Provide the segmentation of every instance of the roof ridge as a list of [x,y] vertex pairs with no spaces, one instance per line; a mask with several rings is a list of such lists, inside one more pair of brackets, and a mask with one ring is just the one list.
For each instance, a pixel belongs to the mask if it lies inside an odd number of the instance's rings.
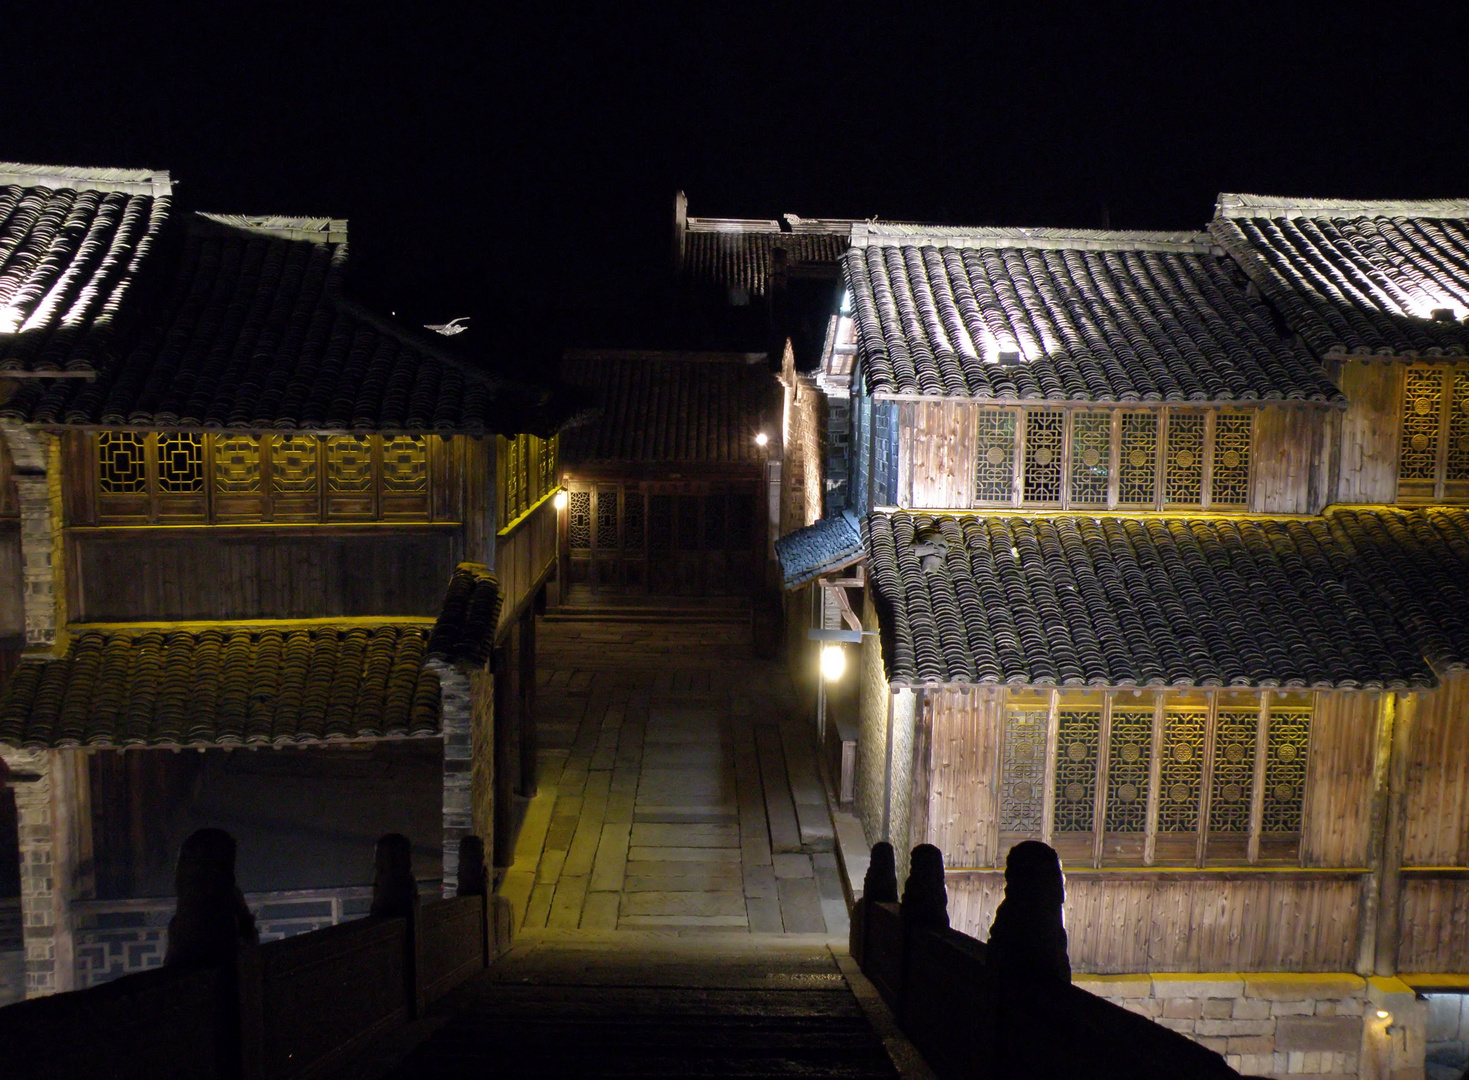
[[14,162],[0,162],[0,185],[110,191],[164,197],[172,194],[172,181],[167,170],[64,166]]
[[196,211],[191,217],[191,224],[197,228],[198,219],[226,228],[239,229],[290,240],[324,243],[346,243],[348,238],[348,219],[310,216],[224,214]]
[[1342,216],[1359,217],[1382,216],[1469,217],[1469,199],[1381,200],[1332,199],[1257,195],[1242,193],[1220,193],[1216,203],[1215,218],[1238,218],[1268,216],[1299,217],[1315,217],[1331,211],[1347,211]]
[[563,350],[563,359],[571,361],[598,361],[699,362],[745,364],[761,363],[767,360],[769,354],[765,352],[749,352],[706,350],[654,350],[632,349],[602,349],[587,347],[573,347]]
[[942,247],[1067,248],[1098,250],[1159,250],[1209,253],[1216,247],[1213,238],[1205,231],[1095,230],[1046,227],[983,227],[912,225],[872,221],[853,224],[851,247],[924,245]]

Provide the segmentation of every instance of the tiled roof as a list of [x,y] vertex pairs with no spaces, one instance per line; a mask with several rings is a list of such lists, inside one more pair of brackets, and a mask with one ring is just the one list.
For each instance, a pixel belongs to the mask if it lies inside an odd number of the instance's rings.
[[328,740],[435,735],[441,731],[438,676],[423,669],[427,633],[419,626],[322,627],[179,630],[86,631],[74,637],[64,658],[21,662],[11,677],[0,702],[0,743],[23,747],[290,744]]
[[168,175],[126,170],[64,170],[45,167],[0,164],[0,372],[90,370],[127,328],[134,306],[127,303],[168,212]]
[[1419,650],[1442,672],[1469,668],[1469,508],[1426,508],[1417,510],[1337,508],[1326,511],[1333,532],[1350,550],[1361,573],[1377,587],[1380,596],[1410,633]]
[[1124,402],[1288,400],[1334,402],[1342,397],[1306,351],[1277,332],[1265,303],[1247,294],[1245,282],[1229,261],[1214,253],[1207,234],[1066,232],[1056,230],[948,229],[871,225],[857,228],[844,264],[855,307],[859,348],[869,392],[967,397],[977,399]]
[[464,662],[479,666],[487,662],[495,639],[502,599],[498,580],[485,565],[465,562],[458,565],[451,578],[442,608],[429,638],[427,655],[452,662]]
[[784,587],[788,589],[795,588],[823,574],[837,570],[863,557],[864,552],[859,524],[855,516],[848,511],[832,517],[824,518],[812,524],[786,534],[775,541],[775,552],[781,567]]
[[689,280],[744,288],[751,296],[764,296],[767,291],[776,249],[783,250],[787,268],[827,267],[834,277],[837,264],[847,247],[850,222],[830,231],[783,232],[777,222],[721,220],[695,227],[696,218],[682,239],[681,272]]
[[217,429],[401,431],[479,434],[553,431],[557,425],[548,391],[500,380],[450,356],[442,336],[399,327],[342,297],[346,244],[290,238],[289,220],[297,220],[296,235],[312,235],[315,219],[270,219],[269,224],[248,228],[194,214],[170,290],[125,346],[96,358],[96,380],[29,381],[0,410],[4,417],[34,423]]
[[[601,417],[564,433],[561,454],[569,464],[599,461],[758,464],[765,462],[778,442],[780,415],[779,385],[761,355],[576,351],[569,353],[560,373],[563,380],[594,395],[602,406]],[[765,448],[756,444],[755,436],[763,430],[771,439]]]
[[1408,627],[1393,617],[1373,588],[1365,565],[1354,560],[1327,520],[1056,518],[873,515],[863,528],[888,675],[895,684],[988,683],[1075,686],[1238,686],[1406,688],[1434,685],[1435,677]]
[[[1276,198],[1222,193],[1210,230],[1302,338],[1319,354],[1421,357],[1469,353],[1469,201],[1438,200],[1390,203]],[[1450,312],[1449,321],[1435,320],[1434,310]]]

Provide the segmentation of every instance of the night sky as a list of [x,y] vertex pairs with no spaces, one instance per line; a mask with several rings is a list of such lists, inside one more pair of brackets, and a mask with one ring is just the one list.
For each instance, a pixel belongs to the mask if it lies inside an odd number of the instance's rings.
[[650,343],[669,296],[672,196],[684,188],[694,215],[879,217],[944,223],[1174,229],[1202,227],[1220,190],[1344,197],[1445,197],[1469,194],[1463,21],[1449,3],[1414,12],[1397,5],[1138,3],[996,6],[892,5],[893,12],[833,4],[527,5],[517,15],[490,3],[450,15],[448,5],[365,3],[303,16],[297,5],[246,4],[208,24],[132,5],[56,3],[7,7],[0,160],[169,168],[181,207],[228,212],[348,216],[358,294],[415,322],[469,314],[481,342],[510,333],[559,334],[612,346]]

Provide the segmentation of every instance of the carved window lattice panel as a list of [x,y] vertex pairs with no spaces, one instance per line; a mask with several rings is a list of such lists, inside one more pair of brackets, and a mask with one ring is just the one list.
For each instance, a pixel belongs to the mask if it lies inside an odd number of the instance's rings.
[[1271,706],[1267,731],[1267,751],[1263,808],[1262,833],[1277,834],[1296,834],[1301,828],[1311,716],[1310,708],[1283,708]]
[[1111,434],[1111,416],[1106,413],[1079,413],[1073,415],[1072,422],[1070,500],[1073,505],[1079,504],[1105,506],[1108,500]]
[[547,439],[537,439],[537,450],[539,490],[543,495],[557,485],[557,435]]
[[506,454],[504,480],[505,488],[504,493],[503,522],[507,523],[519,516],[521,499],[521,465],[520,442],[518,438],[513,437],[506,440]]
[[671,551],[675,545],[673,533],[674,521],[673,494],[651,494],[648,498],[648,538],[650,551]]
[[623,493],[623,549],[630,554],[641,556],[645,540],[645,508],[644,495],[640,491],[628,489]]
[[145,444],[145,436],[132,432],[109,432],[98,434],[99,487],[103,494],[134,494],[144,492],[147,486]]
[[1200,505],[1202,499],[1202,484],[1205,441],[1205,414],[1196,412],[1171,412],[1168,418],[1167,451],[1165,456],[1164,502],[1170,504]]
[[216,491],[228,494],[246,494],[259,493],[262,487],[260,447],[258,438],[250,436],[225,436],[216,438],[214,444],[214,466]]
[[171,433],[157,436],[158,474],[158,491],[167,494],[201,494],[204,489],[204,456],[203,437],[197,434]]
[[601,552],[613,552],[619,548],[618,523],[618,487],[611,485],[599,485],[596,490],[595,511],[595,530],[594,547]]
[[1058,713],[1059,738],[1056,763],[1054,833],[1089,833],[1093,828],[1095,791],[1101,712],[1098,708],[1063,708]]
[[383,439],[382,451],[383,487],[385,492],[392,494],[422,494],[428,492],[428,457],[426,439],[419,437],[401,435]]
[[1210,833],[1248,833],[1250,825],[1250,808],[1254,771],[1258,716],[1258,709],[1232,709],[1220,708],[1217,717],[1208,820]]
[[1211,484],[1211,505],[1216,507],[1225,506],[1247,506],[1249,501],[1249,483],[1251,448],[1252,415],[1248,413],[1221,412],[1216,414]]
[[1027,411],[1024,454],[1023,499],[1028,503],[1060,503],[1062,495],[1062,473],[1065,414],[1059,411],[1033,411]]
[[1159,414],[1152,411],[1125,411],[1121,417],[1118,503],[1125,505],[1153,506],[1156,502],[1156,474]]
[[975,498],[978,503],[1011,503],[1013,496],[1013,488],[1016,426],[1014,412],[984,408],[979,412],[976,423],[977,460]]
[[319,482],[318,469],[318,441],[314,436],[306,435],[272,436],[270,450],[272,491],[283,494],[308,494],[317,491]]
[[1005,714],[1000,801],[1000,832],[1039,835],[1042,829],[1044,783],[1045,749],[1049,712],[1048,708],[1020,708],[1010,707]]
[[1142,833],[1146,830],[1153,717],[1153,710],[1113,708],[1111,720],[1106,796],[1105,827],[1109,833]]
[[590,550],[592,543],[591,520],[591,492],[584,490],[574,490],[569,492],[568,507],[568,545],[573,550]]
[[371,491],[373,486],[372,442],[370,438],[352,435],[327,437],[326,443],[327,490],[333,494],[353,494]]
[[1201,709],[1165,711],[1164,736],[1161,754],[1159,812],[1157,829],[1160,834],[1192,833],[1197,830],[1202,784],[1202,770],[1205,746],[1206,712]]
[[1448,439],[1446,479],[1452,481],[1469,480],[1469,369],[1458,369],[1453,374],[1452,390],[1447,435]]
[[1437,471],[1437,458],[1441,424],[1443,384],[1443,372],[1437,369],[1409,367],[1405,373],[1403,404],[1403,422],[1400,443],[1399,479],[1434,479]]

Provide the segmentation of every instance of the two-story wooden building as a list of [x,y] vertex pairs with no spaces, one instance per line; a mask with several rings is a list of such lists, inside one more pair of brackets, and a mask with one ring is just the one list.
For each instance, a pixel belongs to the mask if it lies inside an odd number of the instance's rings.
[[199,825],[224,825],[241,839],[241,885],[268,896],[260,914],[268,935],[322,924],[351,911],[370,875],[372,840],[386,830],[411,836],[419,878],[453,884],[459,837],[473,830],[508,852],[513,791],[534,785],[516,761],[515,744],[534,680],[533,605],[555,563],[556,433],[567,413],[549,389],[506,380],[443,336],[403,326],[351,300],[343,220],[209,215],[175,211],[166,172],[0,166],[0,367],[7,558],[18,567],[15,612],[1,604],[15,647],[0,709],[0,755],[19,780],[1,792],[18,827],[27,993],[64,989],[158,962],[178,841]]
[[[1378,1057],[1422,1067],[1424,1025],[1412,991],[1464,986],[1469,957],[1463,926],[1469,722],[1462,672],[1469,658],[1469,525],[1459,440],[1469,272],[1466,207],[1441,203],[1374,206],[1224,196],[1209,233],[1176,234],[855,226],[845,266],[849,301],[834,318],[822,379],[851,382],[850,507],[861,517],[865,559],[865,588],[844,598],[867,633],[852,650],[859,712],[856,808],[870,840],[936,844],[945,852],[952,922],[984,938],[1002,893],[1004,854],[1023,838],[1050,842],[1066,863],[1071,964],[1107,992],[1225,1052],[1243,1072],[1372,1075]],[[787,581],[813,580],[852,561],[816,542],[830,519],[787,541]],[[815,605],[836,628],[842,604]]]

